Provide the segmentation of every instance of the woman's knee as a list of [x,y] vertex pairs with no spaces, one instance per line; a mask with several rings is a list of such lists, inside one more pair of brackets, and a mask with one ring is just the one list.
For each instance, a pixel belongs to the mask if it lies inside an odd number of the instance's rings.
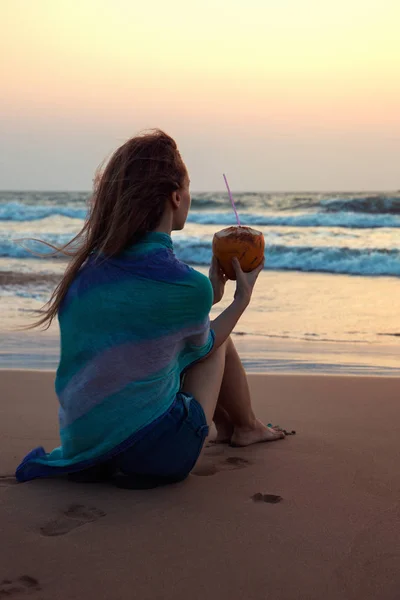
[[234,343],[231,336],[229,336],[225,342],[225,352],[228,353],[236,350]]
[[207,418],[207,424],[211,424],[213,415],[220,391],[225,368],[226,345],[226,341],[210,355],[201,361],[188,368],[185,374],[181,391],[191,394],[202,406]]

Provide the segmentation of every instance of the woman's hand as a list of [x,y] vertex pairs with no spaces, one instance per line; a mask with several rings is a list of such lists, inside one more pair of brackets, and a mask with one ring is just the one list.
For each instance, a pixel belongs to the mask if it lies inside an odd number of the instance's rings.
[[255,283],[261,271],[264,269],[265,258],[257,268],[250,272],[246,273],[242,270],[238,259],[236,257],[231,260],[236,274],[236,290],[234,296],[235,300],[247,307],[250,302],[251,297]]
[[214,299],[213,304],[219,303],[224,294],[225,286],[227,279],[226,275],[222,270],[218,261],[216,257],[213,254],[211,264],[209,272],[209,278],[211,282],[213,288],[214,294]]

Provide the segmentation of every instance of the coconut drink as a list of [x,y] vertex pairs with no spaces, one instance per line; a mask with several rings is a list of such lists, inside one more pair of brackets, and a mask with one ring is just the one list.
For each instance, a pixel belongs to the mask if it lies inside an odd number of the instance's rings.
[[244,272],[249,272],[257,268],[261,263],[264,257],[264,250],[265,246],[264,237],[261,232],[250,227],[241,225],[234,201],[225,175],[223,175],[228,192],[229,197],[237,220],[237,226],[233,226],[225,228],[214,235],[212,245],[212,250],[226,276],[232,280],[236,280],[236,274],[231,260],[236,257],[239,261],[241,268]]
[[260,265],[264,257],[264,251],[265,245],[263,233],[247,226],[231,226],[216,233],[213,238],[212,247],[213,254],[217,258],[222,269],[229,279],[235,280],[236,276],[232,262],[234,256],[238,259],[241,267],[244,272],[250,272]]

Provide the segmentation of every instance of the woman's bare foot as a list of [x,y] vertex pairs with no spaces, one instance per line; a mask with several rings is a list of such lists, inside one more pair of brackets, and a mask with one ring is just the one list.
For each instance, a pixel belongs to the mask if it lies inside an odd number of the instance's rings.
[[216,444],[226,444],[230,443],[234,432],[234,428],[232,424],[227,422],[228,423],[221,423],[215,424],[217,432],[216,438],[210,441]]
[[283,431],[278,431],[270,427],[266,426],[260,421],[257,420],[253,428],[252,429],[235,427],[231,440],[231,445],[237,447],[247,446],[253,444],[271,441],[274,441],[285,438]]

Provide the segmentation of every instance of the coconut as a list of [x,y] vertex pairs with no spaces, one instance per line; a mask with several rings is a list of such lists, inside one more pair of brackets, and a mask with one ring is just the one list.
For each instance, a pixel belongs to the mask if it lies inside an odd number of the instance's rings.
[[244,272],[250,272],[259,266],[263,260],[265,243],[262,232],[256,230],[245,226],[232,226],[215,233],[213,238],[212,249],[215,256],[218,260],[222,269],[228,278],[232,280],[236,280],[236,276],[232,262],[233,257],[237,257]]

